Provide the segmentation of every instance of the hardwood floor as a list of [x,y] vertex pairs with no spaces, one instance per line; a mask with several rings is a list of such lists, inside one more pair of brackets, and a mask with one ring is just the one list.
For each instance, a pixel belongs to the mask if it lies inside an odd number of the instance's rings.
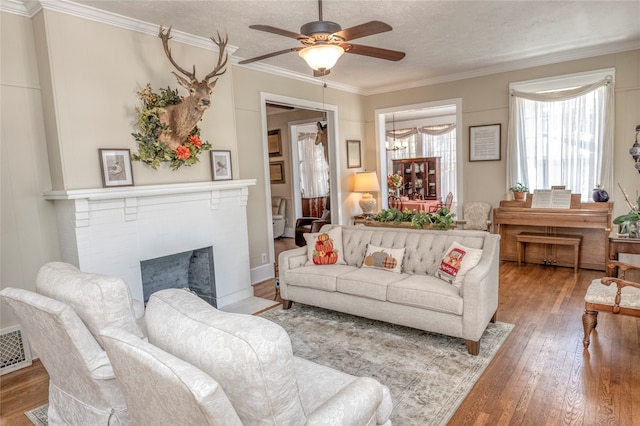
[[[600,313],[598,320],[598,328],[593,332],[589,352],[583,352],[581,316],[584,308],[583,298],[589,283],[604,273],[597,271],[581,270],[576,274],[569,268],[534,265],[517,266],[515,262],[502,262],[500,268],[500,293],[498,321],[516,324],[515,328],[488,368],[450,421],[449,425],[635,425],[640,417],[640,323],[639,319]],[[22,412],[45,403],[47,395],[46,373],[37,360],[34,366],[0,377],[0,423],[8,425],[30,425]],[[254,285],[254,292],[257,296],[273,299],[276,295],[273,280]]]

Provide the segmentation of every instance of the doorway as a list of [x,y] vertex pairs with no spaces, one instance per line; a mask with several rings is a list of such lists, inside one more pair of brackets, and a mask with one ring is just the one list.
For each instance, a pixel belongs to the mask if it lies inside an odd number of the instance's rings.
[[[275,104],[310,111],[316,118],[325,116],[327,125],[327,140],[329,171],[330,176],[329,191],[331,199],[331,205],[336,207],[331,210],[331,219],[333,223],[341,223],[341,194],[339,182],[341,178],[339,173],[340,167],[336,143],[338,139],[337,130],[337,106],[323,103],[262,92],[261,97],[261,108],[263,143],[265,153],[264,158],[266,207],[268,224],[269,248],[269,257],[271,265],[276,261],[275,256],[272,224],[273,220],[271,204],[272,192],[270,176],[270,162],[267,134],[270,129],[267,114],[267,104]],[[294,194],[294,179],[292,171],[292,155],[285,155],[282,160],[287,163],[286,168],[289,178],[285,179],[285,184],[292,198]],[[281,143],[288,144],[287,150],[288,154],[293,152],[290,135],[285,141],[284,137]],[[290,212],[297,210],[295,206],[296,202],[291,198]],[[291,221],[295,221],[297,213],[287,213]],[[295,223],[290,224],[292,228]],[[300,198],[298,193],[296,197]]]
[[[412,154],[410,147],[399,144],[395,147],[389,146],[386,135],[389,130],[397,130],[408,127],[416,128],[427,125],[438,124],[442,121],[453,122],[458,129],[455,136],[455,152],[457,153],[454,164],[453,179],[455,183],[446,189],[455,194],[456,203],[452,209],[457,215],[461,215],[460,208],[464,199],[463,188],[463,163],[462,130],[462,102],[461,98],[380,109],[375,110],[376,141],[378,141],[377,158],[381,176],[386,176],[391,173],[390,165],[393,159],[409,157],[416,154],[414,149]],[[388,208],[388,201],[386,196],[388,192],[387,179],[381,179],[382,208]],[[399,148],[407,151],[403,153],[392,148]]]

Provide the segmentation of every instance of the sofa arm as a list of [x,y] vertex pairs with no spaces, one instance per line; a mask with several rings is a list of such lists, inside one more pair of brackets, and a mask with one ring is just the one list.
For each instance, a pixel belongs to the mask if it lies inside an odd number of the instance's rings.
[[307,255],[307,246],[301,247],[281,252],[278,258],[278,274],[280,291],[282,299],[288,300],[288,293],[286,277],[287,271],[299,268],[304,266],[308,260]]
[[488,234],[485,238],[482,256],[479,263],[467,273],[460,287],[460,293],[464,300],[463,307],[463,331],[466,339],[478,341],[488,322],[497,311],[498,303],[499,275],[499,256],[500,236],[496,234]]
[[[332,396],[313,412],[308,415],[306,425],[342,425],[347,426],[352,425],[379,424],[383,423],[388,419],[377,419],[378,406],[382,403],[383,397],[383,391],[381,385],[373,379],[364,377],[360,377],[355,380]],[[371,419],[376,419],[376,423],[371,423]]]

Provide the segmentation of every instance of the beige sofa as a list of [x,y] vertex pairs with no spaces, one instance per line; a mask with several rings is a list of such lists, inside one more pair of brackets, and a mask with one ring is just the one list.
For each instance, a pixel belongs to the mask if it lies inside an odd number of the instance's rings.
[[[481,231],[452,230],[446,231],[366,227],[360,225],[353,227],[342,227],[342,254],[345,264],[315,265],[308,256],[307,246],[282,252],[279,257],[279,280],[284,309],[289,309],[292,301],[465,339],[469,354],[479,354],[480,339],[489,322],[495,322],[498,301],[499,235]],[[443,257],[454,241],[466,247],[481,250],[479,263],[468,271],[459,285],[454,285],[435,276]],[[405,248],[401,273],[362,267],[368,244],[391,249]],[[320,233],[332,232],[336,236],[335,225],[325,225]]]

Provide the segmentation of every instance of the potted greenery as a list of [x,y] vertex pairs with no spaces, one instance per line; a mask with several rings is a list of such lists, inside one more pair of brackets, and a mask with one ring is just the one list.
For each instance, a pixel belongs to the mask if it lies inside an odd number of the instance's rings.
[[[629,233],[629,228],[633,228],[637,229],[640,222],[640,197],[636,200],[636,204],[634,205],[630,203],[628,196],[622,187],[618,184],[625,198],[626,203],[630,207],[630,211],[627,214],[619,216],[613,219],[613,224],[619,225],[620,229],[620,234],[625,234]],[[636,235],[633,237],[637,237],[637,233]]]
[[393,208],[387,210],[383,209],[375,215],[371,224],[376,223],[382,224],[383,223],[395,226],[408,228],[413,227],[420,229],[434,229],[445,230],[453,227],[455,214],[445,207],[435,212],[429,212],[405,209],[403,211]]
[[512,186],[509,190],[513,192],[514,196],[514,200],[519,201],[524,201],[525,199],[525,194],[529,192],[529,189],[523,184],[519,182]]

